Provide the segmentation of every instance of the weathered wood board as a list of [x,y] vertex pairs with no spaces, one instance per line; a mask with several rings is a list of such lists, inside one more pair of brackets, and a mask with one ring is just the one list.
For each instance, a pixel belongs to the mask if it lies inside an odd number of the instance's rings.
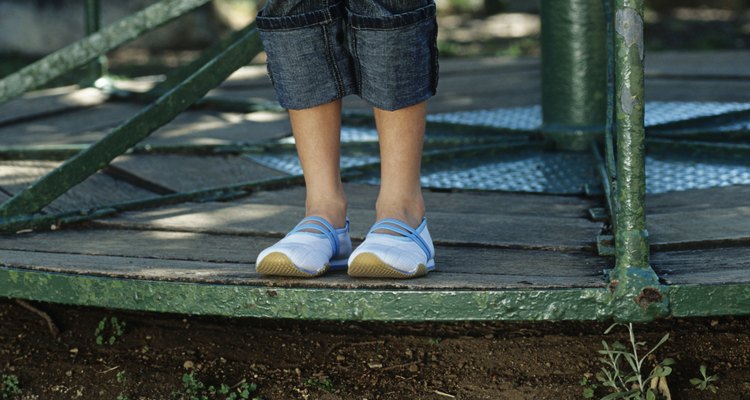
[[[602,207],[602,199],[574,196],[565,196],[513,193],[496,193],[476,191],[435,191],[424,189],[423,194],[427,211],[441,211],[465,214],[503,214],[541,216],[547,215],[559,218],[589,218],[588,210],[593,207]],[[259,191],[241,201],[248,203],[257,204],[303,205],[305,201],[305,189],[302,185],[278,190]],[[380,186],[346,182],[344,186],[350,208],[369,209],[374,209]]]
[[[232,263],[253,264],[261,250],[275,243],[281,237],[224,235],[172,231],[88,228],[84,229],[67,229],[55,232],[36,232],[4,237],[0,244],[0,249],[93,255],[106,255],[130,257],[143,257],[176,260],[203,261],[207,263]],[[436,246],[436,262],[442,272],[481,274],[524,275],[531,277],[600,277],[602,268],[611,261],[586,252],[561,252],[530,250],[502,249],[472,246]],[[355,247],[360,241],[352,241]]]
[[669,213],[686,212],[739,207],[750,205],[750,185],[733,185],[728,186],[672,192],[657,194],[648,194],[646,200],[646,207],[647,215],[665,214]]
[[74,109],[63,113],[54,114],[49,116],[0,127],[0,143],[5,146],[18,145],[55,144],[81,144],[94,142],[103,136],[119,123],[135,115],[142,107],[134,104],[120,103],[105,103],[94,107]]
[[652,253],[650,262],[657,274],[668,284],[704,284],[708,285],[733,283],[750,283],[750,245],[740,247],[721,247],[692,250],[660,251]]
[[[515,248],[545,249],[575,251],[592,249],[596,235],[601,231],[601,224],[581,218],[562,218],[546,215],[522,215],[487,213],[464,214],[447,211],[427,210],[430,231],[434,241],[443,244],[471,244]],[[191,232],[209,232],[221,234],[262,234],[266,232],[278,235],[287,232],[306,214],[304,206],[273,204],[256,204],[238,201],[228,203],[188,203],[151,210],[129,212],[95,221],[96,225],[142,229],[175,230]],[[371,209],[350,208],[349,212],[353,237],[363,238],[375,218],[375,211]]]
[[207,156],[176,154],[146,154],[142,155],[126,155],[118,157],[109,166],[114,171],[120,171],[174,192],[180,192],[212,188],[282,176],[286,174],[258,164],[245,157],[239,156],[223,156],[219,155]]
[[[287,116],[282,113],[263,112],[250,114],[226,113],[203,110],[190,110],[180,115],[173,121],[156,131],[142,142],[154,144],[206,144],[255,143],[286,136],[291,133]],[[115,127],[143,109],[144,105],[125,103],[106,103],[99,106],[69,111],[0,127],[0,144],[5,146],[18,145],[53,144],[82,144],[95,142],[107,134]]]
[[79,89],[75,86],[62,87],[31,92],[23,96],[4,103],[0,104],[0,125],[8,124],[18,120],[27,119],[58,113],[68,110],[77,109],[99,105],[106,101],[107,97],[102,91],[94,88]]
[[750,247],[750,204],[747,199],[750,199],[750,185],[731,186],[663,193],[647,196],[646,202],[647,212],[647,228],[649,232],[651,246],[656,249],[706,248],[728,243],[747,243]]
[[253,265],[258,252],[278,239],[274,238],[197,234],[178,232],[88,229],[16,235],[0,242],[0,265],[60,272],[92,274],[111,277],[186,281],[206,283],[348,288],[365,288],[388,287],[419,289],[438,289],[442,288],[477,289],[523,287],[600,287],[604,285],[602,270],[605,266],[605,261],[588,253],[565,253],[545,251],[525,251],[472,247],[455,248],[440,246],[436,247],[436,264],[438,268],[428,279],[412,281],[408,283],[385,280],[354,280],[337,271],[323,278],[312,280],[266,278],[255,273]]

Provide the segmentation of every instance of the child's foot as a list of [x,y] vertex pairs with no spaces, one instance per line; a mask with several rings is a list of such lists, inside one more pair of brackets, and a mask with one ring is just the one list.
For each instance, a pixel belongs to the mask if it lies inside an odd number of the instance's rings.
[[435,268],[434,256],[435,250],[427,226],[426,217],[422,217],[420,224],[415,229],[403,221],[393,218],[382,218],[372,226],[363,242],[350,254],[349,261],[348,274],[353,277],[386,278],[412,278],[422,276]]
[[333,270],[346,268],[348,257],[352,250],[348,216],[346,219],[345,226],[341,228],[334,228],[326,219],[316,216],[309,216],[304,218],[283,238],[271,246],[261,251],[256,260],[256,272],[266,275],[312,278],[322,275],[329,270]]

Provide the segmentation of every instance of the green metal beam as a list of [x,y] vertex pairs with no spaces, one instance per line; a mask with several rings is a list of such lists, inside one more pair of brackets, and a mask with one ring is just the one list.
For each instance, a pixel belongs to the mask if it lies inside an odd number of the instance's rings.
[[670,314],[675,317],[696,317],[730,315],[750,315],[750,284],[725,284],[719,285],[697,284],[689,285],[675,285],[667,287],[667,292],[670,299]]
[[544,290],[398,290],[319,289],[207,284],[183,282],[126,279],[19,269],[6,265],[0,267],[0,296],[60,303],[150,311],[247,317],[337,320],[382,320],[401,321],[456,320],[602,320],[611,317],[611,310],[608,305],[608,290],[604,288],[591,288]]
[[88,62],[93,59],[167,22],[180,16],[193,9],[206,3],[211,0],[164,0],[121,20],[87,37],[61,49],[22,69],[0,80],[0,103],[20,95]]
[[237,69],[248,62],[263,49],[256,30],[247,32],[232,45],[189,77],[179,85],[162,96],[156,102],[116,128],[103,138],[43,177],[26,189],[0,205],[0,218],[4,218],[37,212],[65,192],[111,162],[115,158],[171,120],[210,90],[218,85]]
[[545,136],[553,140],[559,148],[577,150],[588,150],[591,139],[600,139],[604,130],[606,113],[606,39],[602,5],[602,0],[543,0],[541,8],[542,32],[542,104],[543,132]]
[[20,268],[5,264],[0,259],[0,296],[66,304],[161,312],[245,317],[341,320],[436,321],[463,320],[616,320],[622,322],[642,322],[654,319],[651,307],[665,293],[670,297],[668,313],[660,316],[689,317],[732,315],[750,315],[750,284],[706,285],[676,285],[651,288],[625,304],[614,301],[610,290],[605,288],[479,290],[346,289],[291,288],[285,287],[211,284],[160,280],[144,280],[64,273]]

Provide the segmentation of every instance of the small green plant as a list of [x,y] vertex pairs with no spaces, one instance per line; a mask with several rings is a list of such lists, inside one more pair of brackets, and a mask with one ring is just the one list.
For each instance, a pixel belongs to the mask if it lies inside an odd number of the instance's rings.
[[717,387],[712,383],[719,379],[717,375],[707,376],[706,367],[705,365],[701,365],[699,369],[702,376],[702,378],[694,378],[690,379],[690,383],[697,389],[703,391],[708,390],[715,394],[717,391]]
[[[655,400],[659,398],[670,400],[671,396],[666,379],[671,373],[674,360],[670,358],[655,363],[647,375],[644,363],[654,351],[669,339],[669,333],[665,334],[657,344],[642,356],[639,356],[639,349],[647,344],[636,340],[632,324],[614,323],[603,333],[607,334],[616,326],[621,325],[627,327],[629,334],[629,348],[617,341],[610,346],[606,341],[602,341],[603,349],[597,352],[603,356],[600,360],[604,365],[596,376],[602,387],[609,388],[610,393],[604,396],[602,400],[622,399],[631,400]],[[585,376],[581,383],[585,387],[583,395],[586,398],[592,398],[598,386],[590,383]],[[653,355],[651,359],[657,359]]]
[[22,394],[22,390],[21,390],[17,376],[12,374],[2,374],[0,377],[0,396],[4,399],[11,399]]
[[213,400],[217,399],[226,400],[260,400],[260,397],[251,397],[252,393],[257,390],[257,386],[253,383],[247,383],[244,379],[237,384],[231,387],[224,383],[220,384],[218,388],[212,385],[207,386],[196,377],[192,371],[183,375],[182,379],[183,387],[181,391],[173,391],[170,397],[171,400]]
[[[116,379],[119,384],[125,385],[127,379],[125,375],[125,371],[118,371],[116,375]],[[117,400],[129,400],[128,396],[123,393],[119,393],[116,399]]]
[[95,340],[98,345],[102,345],[106,343],[113,346],[117,339],[123,335],[125,326],[126,325],[124,321],[120,321],[115,317],[111,317],[108,325],[107,321],[107,317],[104,317],[98,324],[95,330]]
[[318,388],[324,390],[328,392],[332,392],[336,389],[333,383],[328,377],[315,378],[317,377],[310,377],[305,381],[305,385]]
[[583,397],[588,399],[595,397],[595,392],[599,385],[595,383],[589,381],[589,377],[592,374],[588,374],[588,376],[584,375],[581,380],[579,384],[584,387],[583,392]]

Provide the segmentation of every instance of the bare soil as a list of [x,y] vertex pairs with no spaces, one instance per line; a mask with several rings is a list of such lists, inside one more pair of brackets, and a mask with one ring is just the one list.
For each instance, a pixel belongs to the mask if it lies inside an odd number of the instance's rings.
[[[187,316],[32,303],[49,314],[62,333],[54,339],[42,317],[8,299],[0,300],[0,375],[17,375],[23,394],[17,399],[153,399],[188,398],[182,380],[187,373],[206,385],[253,383],[258,388],[251,395],[264,399],[582,399],[581,377],[599,370],[598,353],[602,340],[627,342],[627,332],[622,326],[603,336],[609,322],[373,323],[310,322]],[[750,399],[750,317],[723,317],[662,320],[635,326],[636,337],[652,346],[668,331],[672,337],[656,352],[658,358],[672,357],[677,361],[668,382],[674,399]],[[125,323],[124,332],[111,344],[96,344],[96,329],[101,319],[114,316]],[[697,376],[700,363],[719,376],[717,394],[696,390],[688,381]],[[112,331],[108,325],[103,336],[106,342]]]

